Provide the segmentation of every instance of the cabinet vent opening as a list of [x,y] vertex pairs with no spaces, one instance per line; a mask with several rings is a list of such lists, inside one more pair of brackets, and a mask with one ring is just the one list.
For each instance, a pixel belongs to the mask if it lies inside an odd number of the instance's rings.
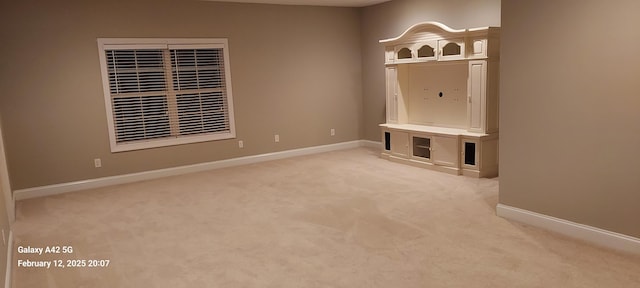
[[467,165],[471,165],[475,166],[476,164],[475,158],[476,150],[476,143],[469,142],[465,142],[464,145],[464,164]]
[[385,150],[389,151],[391,150],[390,141],[390,134],[389,132],[385,132],[384,135],[385,140],[384,138],[384,140]]

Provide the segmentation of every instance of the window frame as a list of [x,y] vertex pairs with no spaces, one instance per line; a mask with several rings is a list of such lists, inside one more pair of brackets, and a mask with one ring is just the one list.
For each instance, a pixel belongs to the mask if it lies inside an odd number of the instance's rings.
[[[170,146],[194,143],[236,138],[231,77],[229,56],[228,41],[226,38],[97,38],[105,105],[111,152],[117,152],[137,150]],[[226,93],[227,115],[229,123],[229,131],[212,133],[164,137],[166,138],[148,139],[140,140],[122,143],[117,143],[116,131],[106,53],[107,50],[155,49],[170,50],[177,47],[188,49],[222,49],[224,65],[224,77]],[[176,94],[177,90],[167,91],[167,95],[171,93]]]

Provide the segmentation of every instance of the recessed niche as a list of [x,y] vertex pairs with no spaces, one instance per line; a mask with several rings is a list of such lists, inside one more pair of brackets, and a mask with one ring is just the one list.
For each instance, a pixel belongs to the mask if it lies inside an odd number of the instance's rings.
[[464,164],[469,165],[475,166],[476,164],[475,158],[476,150],[476,144],[472,142],[464,142]]
[[451,42],[450,42],[443,47],[442,52],[443,54],[441,55],[445,56],[460,55],[461,53],[461,46],[455,43]]
[[385,150],[390,151],[391,149],[391,145],[390,140],[391,137],[390,132],[384,132],[385,144],[384,142],[385,148]]
[[398,51],[398,59],[408,59],[412,58],[411,51],[409,48],[403,48]]
[[428,57],[434,57],[435,55],[434,48],[428,45],[423,45],[418,51],[418,56],[419,58]]

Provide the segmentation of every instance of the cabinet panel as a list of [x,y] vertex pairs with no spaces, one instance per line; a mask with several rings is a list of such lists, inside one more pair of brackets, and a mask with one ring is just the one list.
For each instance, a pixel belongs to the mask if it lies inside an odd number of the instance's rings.
[[397,156],[408,157],[409,153],[409,134],[406,132],[394,131],[390,131],[390,141],[391,151],[392,155]]
[[484,132],[486,119],[485,115],[486,81],[486,61],[469,61],[468,105],[468,121],[469,131],[478,132]]
[[395,89],[396,96],[397,116],[397,123],[402,124],[408,123],[408,112],[409,98],[410,94],[408,90],[409,84],[409,65],[397,65],[396,68],[396,73],[397,75]]
[[393,48],[391,48],[387,47],[385,51],[385,63],[393,63],[395,59],[395,52]]
[[482,142],[482,147],[480,153],[481,164],[479,170],[480,168],[480,177],[494,177],[498,176],[499,171],[498,170],[499,159],[498,146],[499,142],[497,138],[492,139],[488,139]]
[[397,86],[397,71],[395,67],[387,67],[386,72],[387,104],[386,109],[387,119],[387,123],[398,123],[398,107],[397,103],[398,99]]
[[434,136],[432,146],[432,155],[433,163],[439,165],[455,167],[458,167],[458,161],[459,157],[458,148],[458,138],[456,137]]
[[487,44],[487,40],[484,38],[478,38],[474,39],[471,39],[470,42],[472,46],[469,50],[469,57],[478,57],[476,58],[482,57],[486,57],[487,55],[487,50],[486,48]]
[[467,96],[468,76],[468,64],[463,62],[446,62],[448,63],[428,64],[414,64],[409,67],[409,103],[408,107],[409,123],[421,125],[428,125],[466,129],[467,127],[467,105],[466,100]]

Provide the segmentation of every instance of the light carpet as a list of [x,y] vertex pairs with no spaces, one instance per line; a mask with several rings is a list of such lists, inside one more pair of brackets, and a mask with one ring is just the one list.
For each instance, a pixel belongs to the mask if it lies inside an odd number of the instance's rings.
[[[394,163],[378,158],[378,151],[360,148],[286,159],[22,201],[17,204],[17,220],[14,227],[15,247],[73,246],[73,254],[14,255],[14,287],[171,287],[278,287],[587,287],[640,287],[640,257],[622,254],[503,219],[495,216],[498,193],[498,179],[478,179],[441,173]],[[40,260],[109,259],[111,264],[106,268],[18,268],[18,259]]]

